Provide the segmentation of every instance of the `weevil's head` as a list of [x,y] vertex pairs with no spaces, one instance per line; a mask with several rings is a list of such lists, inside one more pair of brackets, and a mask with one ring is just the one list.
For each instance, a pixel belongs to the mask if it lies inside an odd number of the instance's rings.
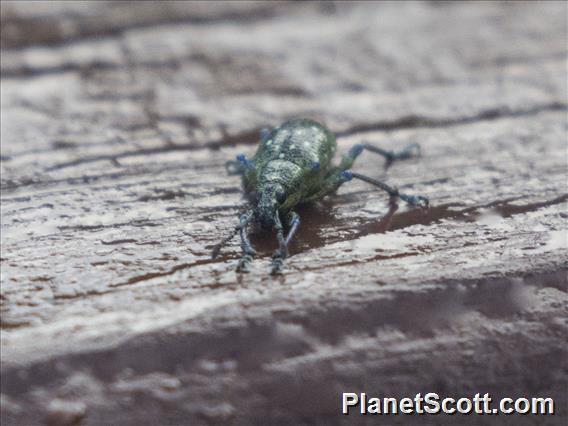
[[262,228],[266,229],[270,229],[275,225],[274,220],[276,213],[284,202],[286,198],[286,193],[285,189],[282,185],[275,183],[271,184],[268,184],[263,187],[258,198],[257,209],[256,207],[255,215]]

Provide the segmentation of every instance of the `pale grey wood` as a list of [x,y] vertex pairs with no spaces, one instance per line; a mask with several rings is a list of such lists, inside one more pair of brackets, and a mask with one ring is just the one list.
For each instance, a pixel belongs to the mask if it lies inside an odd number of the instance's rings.
[[[566,262],[567,172],[566,3],[559,3],[287,3],[168,3],[166,8],[152,3],[40,3],[2,2],[1,154],[2,210],[2,423],[165,424],[232,422],[248,424],[349,421],[339,415],[341,391],[398,396],[433,390],[450,396],[490,392],[494,396],[566,396]],[[387,233],[378,223],[389,208],[385,196],[359,181],[341,188],[337,197],[301,211],[302,223],[284,277],[268,277],[269,258],[276,245],[271,234],[253,238],[260,254],[247,276],[234,273],[239,244],[228,245],[220,259],[210,260],[210,248],[231,229],[244,205],[237,178],[225,175],[224,162],[241,152],[252,155],[259,128],[299,115],[320,119],[338,134],[341,153],[363,139],[390,150],[415,141],[423,146],[423,158],[399,163],[385,172],[376,157],[364,153],[355,170],[387,180],[407,192],[429,196],[433,207],[425,213],[400,206]],[[562,413],[551,421],[564,422]]]

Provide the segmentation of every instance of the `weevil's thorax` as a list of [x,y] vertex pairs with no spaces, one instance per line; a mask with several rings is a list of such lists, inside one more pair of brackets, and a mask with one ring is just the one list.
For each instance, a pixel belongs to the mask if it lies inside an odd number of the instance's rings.
[[261,143],[254,158],[254,162],[257,166],[256,173],[256,192],[259,200],[267,198],[270,193],[274,192],[273,188],[278,187],[285,193],[284,200],[277,203],[279,208],[290,208],[301,201],[304,196],[325,174],[329,167],[336,148],[335,138],[325,127],[314,121],[306,119],[288,121],[272,131]]
[[289,161],[299,166],[303,169],[309,170],[317,163],[323,168],[328,167],[335,152],[336,148],[335,138],[331,132],[322,125],[312,120],[306,119],[298,119],[286,122],[279,127],[273,130],[261,143],[255,156],[255,160],[262,164],[272,160],[284,160]]
[[267,163],[260,172],[257,185],[257,193],[262,193],[272,190],[270,189],[279,186],[287,193],[291,192],[300,183],[299,181],[302,176],[302,168],[293,162],[285,160],[272,160]]

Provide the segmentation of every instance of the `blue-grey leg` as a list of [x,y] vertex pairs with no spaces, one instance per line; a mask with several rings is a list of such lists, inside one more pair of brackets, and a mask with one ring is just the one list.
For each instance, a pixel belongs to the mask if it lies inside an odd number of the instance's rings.
[[219,255],[221,248],[231,241],[240,231],[242,244],[243,252],[250,251],[254,252],[251,246],[246,233],[246,228],[254,216],[254,210],[250,210],[240,215],[239,224],[234,227],[230,234],[214,247],[211,254],[213,259]]
[[283,228],[278,211],[275,215],[275,229],[276,229],[279,246],[278,250],[274,253],[271,265],[271,274],[274,275],[281,273],[285,258],[288,256],[288,245],[296,232],[300,223],[300,218],[298,214],[294,212],[290,212],[289,224],[290,228],[285,238],[284,235]]
[[290,242],[297,230],[300,224],[300,219],[299,215],[295,212],[291,212],[290,215],[289,224],[290,228],[285,240],[286,247],[288,246]]
[[268,138],[272,132],[273,131],[269,128],[265,127],[259,130],[259,137],[261,142],[265,142]]
[[382,156],[386,159],[386,167],[390,166],[394,161],[399,160],[407,159],[420,156],[421,150],[419,144],[413,143],[407,146],[401,150],[397,152],[384,150],[380,148],[367,143],[363,143],[362,148],[371,152],[378,154]]
[[346,181],[349,181],[354,178],[364,181],[385,191],[392,197],[396,197],[415,207],[429,208],[429,199],[423,196],[403,194],[398,191],[398,189],[376,179],[357,173],[346,170],[341,173],[342,178]]
[[411,144],[407,146],[400,151],[397,152],[385,150],[368,143],[354,144],[347,154],[343,158],[340,165],[341,170],[346,170],[351,168],[356,158],[365,150],[381,155],[386,159],[385,168],[388,168],[394,161],[412,158],[420,155],[420,145],[416,143]]
[[[226,162],[225,166],[227,171],[229,175],[237,175],[242,174],[252,167],[252,162],[246,158],[244,154],[237,155],[235,160],[231,160]],[[259,134],[260,142],[265,142],[272,132],[273,131],[269,128],[264,127],[259,130]]]
[[236,160],[230,160],[225,163],[225,167],[229,175],[237,175],[242,174],[252,167],[252,163],[244,154],[240,154],[236,156]]
[[248,264],[252,261],[253,257],[256,253],[250,242],[248,235],[248,225],[252,219],[253,214],[249,212],[240,215],[239,229],[241,240],[241,247],[243,254],[237,265],[237,271],[242,272],[248,272]]

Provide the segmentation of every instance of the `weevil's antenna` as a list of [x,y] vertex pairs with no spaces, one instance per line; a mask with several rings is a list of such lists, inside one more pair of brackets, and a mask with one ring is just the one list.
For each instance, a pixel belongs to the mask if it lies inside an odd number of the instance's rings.
[[241,215],[240,223],[235,226],[228,236],[224,238],[221,242],[214,246],[213,251],[212,249],[211,256],[213,260],[219,255],[221,248],[234,238],[239,232],[242,229],[251,221],[254,216],[254,212],[252,209]]

